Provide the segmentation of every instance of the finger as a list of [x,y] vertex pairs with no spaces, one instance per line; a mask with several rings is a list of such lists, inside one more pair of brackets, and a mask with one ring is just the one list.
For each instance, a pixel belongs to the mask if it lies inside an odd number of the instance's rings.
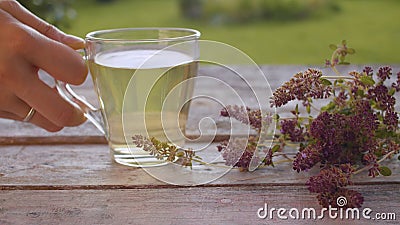
[[[81,55],[65,45],[44,36],[37,31],[26,25],[19,22],[6,12],[0,9],[0,17],[6,21],[4,24],[4,35],[0,35],[2,46],[5,45],[5,49],[9,49],[8,55],[4,55],[6,60],[15,60],[23,57],[30,65],[34,64],[37,68],[41,68],[50,74],[55,78],[72,84],[81,84],[86,78],[87,72],[87,68]],[[21,66],[14,61],[13,65],[3,65],[9,68],[17,67]],[[0,72],[4,72],[5,68],[0,68]]]
[[[12,85],[7,85],[13,87],[13,91],[16,95],[30,106],[37,110],[37,112],[56,125],[60,127],[69,126],[75,126],[83,123],[85,119],[81,111],[68,103],[54,90],[41,81],[34,72],[32,67],[29,71],[22,63],[20,66],[15,68],[15,73]],[[29,110],[25,109],[24,114]]]
[[0,1],[0,8],[6,11],[12,15],[18,20],[23,23],[35,29],[44,35],[54,40],[65,44],[69,46],[74,49],[79,49],[84,48],[85,45],[84,40],[78,37],[66,34],[58,29],[52,25],[39,18],[32,13],[21,5],[21,4],[16,1],[10,1]]
[[[15,97],[9,107],[9,111],[17,116],[16,120],[23,121],[31,110],[31,107],[23,101],[17,97],[15,95]],[[39,112],[35,111],[35,112],[30,120],[25,122],[29,122],[45,129],[49,131],[54,132],[58,131],[62,129],[62,127],[56,125],[40,114]]]
[[88,72],[85,62],[79,53],[68,47],[58,42],[48,38],[42,35],[35,30],[31,29],[31,28],[21,24],[21,27],[18,32],[20,34],[14,38],[13,42],[15,42],[14,46],[17,46],[18,50],[25,58],[29,62],[51,74],[54,78],[76,85],[83,83]]
[[22,119],[18,116],[12,113],[4,111],[0,111],[0,118],[15,120],[19,120]]
[[[25,96],[23,97],[27,103],[33,107],[41,114],[53,123],[58,126],[64,127],[65,126],[76,126],[82,124],[86,120],[82,112],[78,109],[71,105],[62,98],[57,92],[41,82],[42,81],[37,80],[32,87],[29,92],[35,93],[35,96]],[[42,99],[46,99],[46,101],[40,100]]]
[[[29,122],[38,126],[45,129],[50,132],[55,132],[60,131],[63,127],[55,125],[55,124],[50,121],[38,112],[36,111],[32,118],[28,121],[25,122]],[[21,118],[17,120],[22,121],[25,117]],[[30,107],[27,112],[28,113],[30,109]]]
[[[35,114],[29,122],[50,132],[56,132],[61,130],[63,128],[53,124],[41,115],[37,113],[35,113]],[[0,118],[2,118],[14,120],[19,121],[23,121],[23,118],[13,113],[5,111],[0,111]]]
[[[5,118],[21,121],[23,121],[31,110],[31,107],[23,101],[3,87],[0,95],[5,96],[5,98],[1,100],[2,106],[0,117]],[[41,115],[37,112],[35,112],[32,118],[28,121],[49,131],[53,132],[58,131],[62,129],[62,127],[56,125]]]

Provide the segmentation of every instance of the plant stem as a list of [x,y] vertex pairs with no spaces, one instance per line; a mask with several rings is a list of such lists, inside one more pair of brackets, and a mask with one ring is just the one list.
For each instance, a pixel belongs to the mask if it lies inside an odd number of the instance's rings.
[[[294,118],[289,117],[287,118],[280,118],[280,120],[291,120]],[[313,118],[307,117],[300,117],[300,116],[296,118],[301,119],[311,119]]]
[[331,76],[327,75],[329,76],[321,76],[321,78],[330,79],[345,79],[354,80],[354,78],[352,77],[340,75],[341,76]]
[[291,155],[295,155],[298,153],[280,153],[272,155],[275,157],[276,156],[284,156]]
[[[382,162],[396,152],[395,150],[392,151],[386,154],[378,161],[377,162],[377,163],[381,163]],[[358,170],[353,173],[355,175],[371,168],[373,167],[371,166],[366,166]]]

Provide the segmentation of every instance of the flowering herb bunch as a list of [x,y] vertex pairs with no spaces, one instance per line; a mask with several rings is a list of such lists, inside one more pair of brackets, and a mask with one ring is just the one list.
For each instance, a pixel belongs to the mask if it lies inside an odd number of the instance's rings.
[[[242,171],[248,171],[253,162],[261,166],[273,166],[278,162],[273,158],[284,157],[286,162],[291,162],[294,170],[298,172],[306,172],[313,168],[319,169],[318,173],[310,177],[306,183],[310,192],[315,193],[320,204],[324,207],[338,207],[336,200],[341,196],[345,197],[349,208],[361,207],[364,200],[360,193],[347,187],[352,184],[352,176],[367,170],[370,177],[382,176],[390,176],[392,172],[389,168],[383,165],[384,161],[400,153],[399,115],[395,108],[396,100],[395,96],[400,90],[400,72],[394,75],[391,67],[385,66],[379,68],[375,73],[371,67],[366,67],[360,72],[355,71],[343,76],[337,69],[337,65],[350,64],[345,61],[347,54],[354,54],[355,50],[347,47],[346,41],[338,45],[330,45],[333,51],[332,57],[326,61],[326,66],[330,67],[336,75],[330,76],[324,75],[321,70],[311,69],[298,73],[276,90],[270,100],[271,106],[278,108],[287,106],[289,102],[296,101],[300,102],[290,112],[292,116],[286,118],[275,115],[263,115],[262,110],[234,105],[225,107],[220,113],[222,117],[231,117],[254,129],[256,134],[248,137],[239,137],[219,143],[217,147],[223,158],[226,165],[238,168]],[[206,165],[193,149],[181,149],[172,144],[160,141],[153,137],[149,138],[135,134],[132,138],[133,144],[160,159],[190,167],[195,162]],[[272,136],[274,145],[265,144],[269,137],[268,128],[275,119],[278,132]],[[327,102],[323,107],[317,108],[315,103],[320,100]],[[296,147],[295,153],[287,146]]]
[[[348,54],[354,54],[356,50],[349,48],[344,40],[340,45],[329,45],[334,51],[331,58],[325,64],[335,72],[335,76],[326,76],[320,70],[312,69],[297,73],[291,79],[276,90],[270,100],[271,106],[279,108],[285,106],[292,101],[299,102],[291,112],[291,117],[281,118],[277,115],[273,117],[276,121],[278,131],[275,135],[275,144],[270,147],[261,146],[266,153],[266,158],[260,159],[263,165],[273,165],[275,156],[283,156],[290,160],[294,169],[298,172],[305,172],[314,167],[320,168],[318,174],[310,177],[306,183],[310,192],[316,193],[320,204],[325,207],[331,206],[338,207],[336,200],[339,196],[345,196],[348,202],[346,206],[350,208],[361,207],[364,200],[361,194],[354,190],[348,189],[354,175],[366,170],[371,177],[391,175],[391,170],[382,164],[385,159],[390,159],[400,152],[399,116],[395,109],[396,98],[395,94],[400,91],[400,72],[393,78],[392,68],[387,66],[381,67],[374,73],[372,67],[366,67],[360,72],[354,71],[345,76],[339,73],[336,66],[340,64],[349,64],[344,60]],[[227,165],[238,167],[242,170],[247,170],[252,159],[259,157],[256,150],[263,133],[261,128],[267,116],[262,116],[260,111],[238,106],[229,106],[221,111],[221,116],[234,118],[243,123],[249,125],[257,131],[255,136],[251,136],[248,140],[239,139],[233,140],[230,144],[226,141],[221,143],[218,148]],[[297,152],[291,157],[285,153],[286,146],[294,143],[297,147]],[[314,103],[322,98],[329,103],[320,108],[315,107]],[[237,161],[237,152],[240,148],[245,151]],[[305,110],[299,110],[302,106]]]

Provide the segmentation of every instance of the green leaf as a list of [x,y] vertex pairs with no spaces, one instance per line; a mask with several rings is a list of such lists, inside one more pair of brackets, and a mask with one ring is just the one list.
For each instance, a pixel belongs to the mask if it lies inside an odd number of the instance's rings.
[[364,75],[365,76],[361,76],[360,79],[360,81],[365,85],[371,86],[375,84],[375,82],[372,77]]
[[280,150],[280,146],[281,145],[277,144],[273,146],[271,150],[272,152],[273,153],[278,152],[276,151]]
[[343,65],[350,65],[350,62],[341,62],[338,64]]
[[392,172],[389,168],[385,166],[383,166],[379,167],[379,169],[380,174],[382,174],[384,176],[389,176],[393,173]]
[[337,49],[337,46],[333,44],[330,44],[329,47],[330,49],[335,50]]
[[306,108],[307,113],[310,114],[311,112],[311,106],[309,105],[307,105]]
[[346,40],[342,40],[342,45],[345,45],[343,46],[347,45],[347,41]]
[[322,111],[330,111],[335,108],[336,104],[333,102],[329,102],[326,106],[322,107],[321,108]]
[[393,96],[395,93],[397,91],[393,88],[390,89],[388,94],[391,96]]
[[343,56],[342,54],[339,59],[340,59],[340,64],[342,64],[344,62],[345,58],[344,54]]
[[327,79],[324,78],[320,78],[321,83],[324,85],[328,86],[332,85],[332,82]]
[[349,48],[345,51],[349,54],[354,54],[355,53],[355,49],[351,48]]
[[[382,157],[382,149],[379,149],[381,150],[375,153],[375,154],[378,158],[381,157]],[[365,138],[364,139],[366,142]]]
[[352,109],[350,108],[345,108],[341,110],[340,113],[344,115],[350,115],[352,111]]
[[357,96],[363,97],[364,95],[364,91],[360,89],[358,89],[356,93]]

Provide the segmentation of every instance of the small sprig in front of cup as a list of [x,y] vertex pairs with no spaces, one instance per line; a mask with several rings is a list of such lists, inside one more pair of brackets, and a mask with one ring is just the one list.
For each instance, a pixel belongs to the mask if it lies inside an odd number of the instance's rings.
[[203,164],[201,157],[196,155],[195,151],[191,148],[185,149],[179,148],[171,143],[159,141],[154,137],[148,138],[141,135],[133,135],[132,139],[133,143],[136,147],[141,148],[145,151],[154,156],[160,160],[164,160],[168,162],[172,162],[181,165],[185,167],[192,167],[194,162],[198,162]]

